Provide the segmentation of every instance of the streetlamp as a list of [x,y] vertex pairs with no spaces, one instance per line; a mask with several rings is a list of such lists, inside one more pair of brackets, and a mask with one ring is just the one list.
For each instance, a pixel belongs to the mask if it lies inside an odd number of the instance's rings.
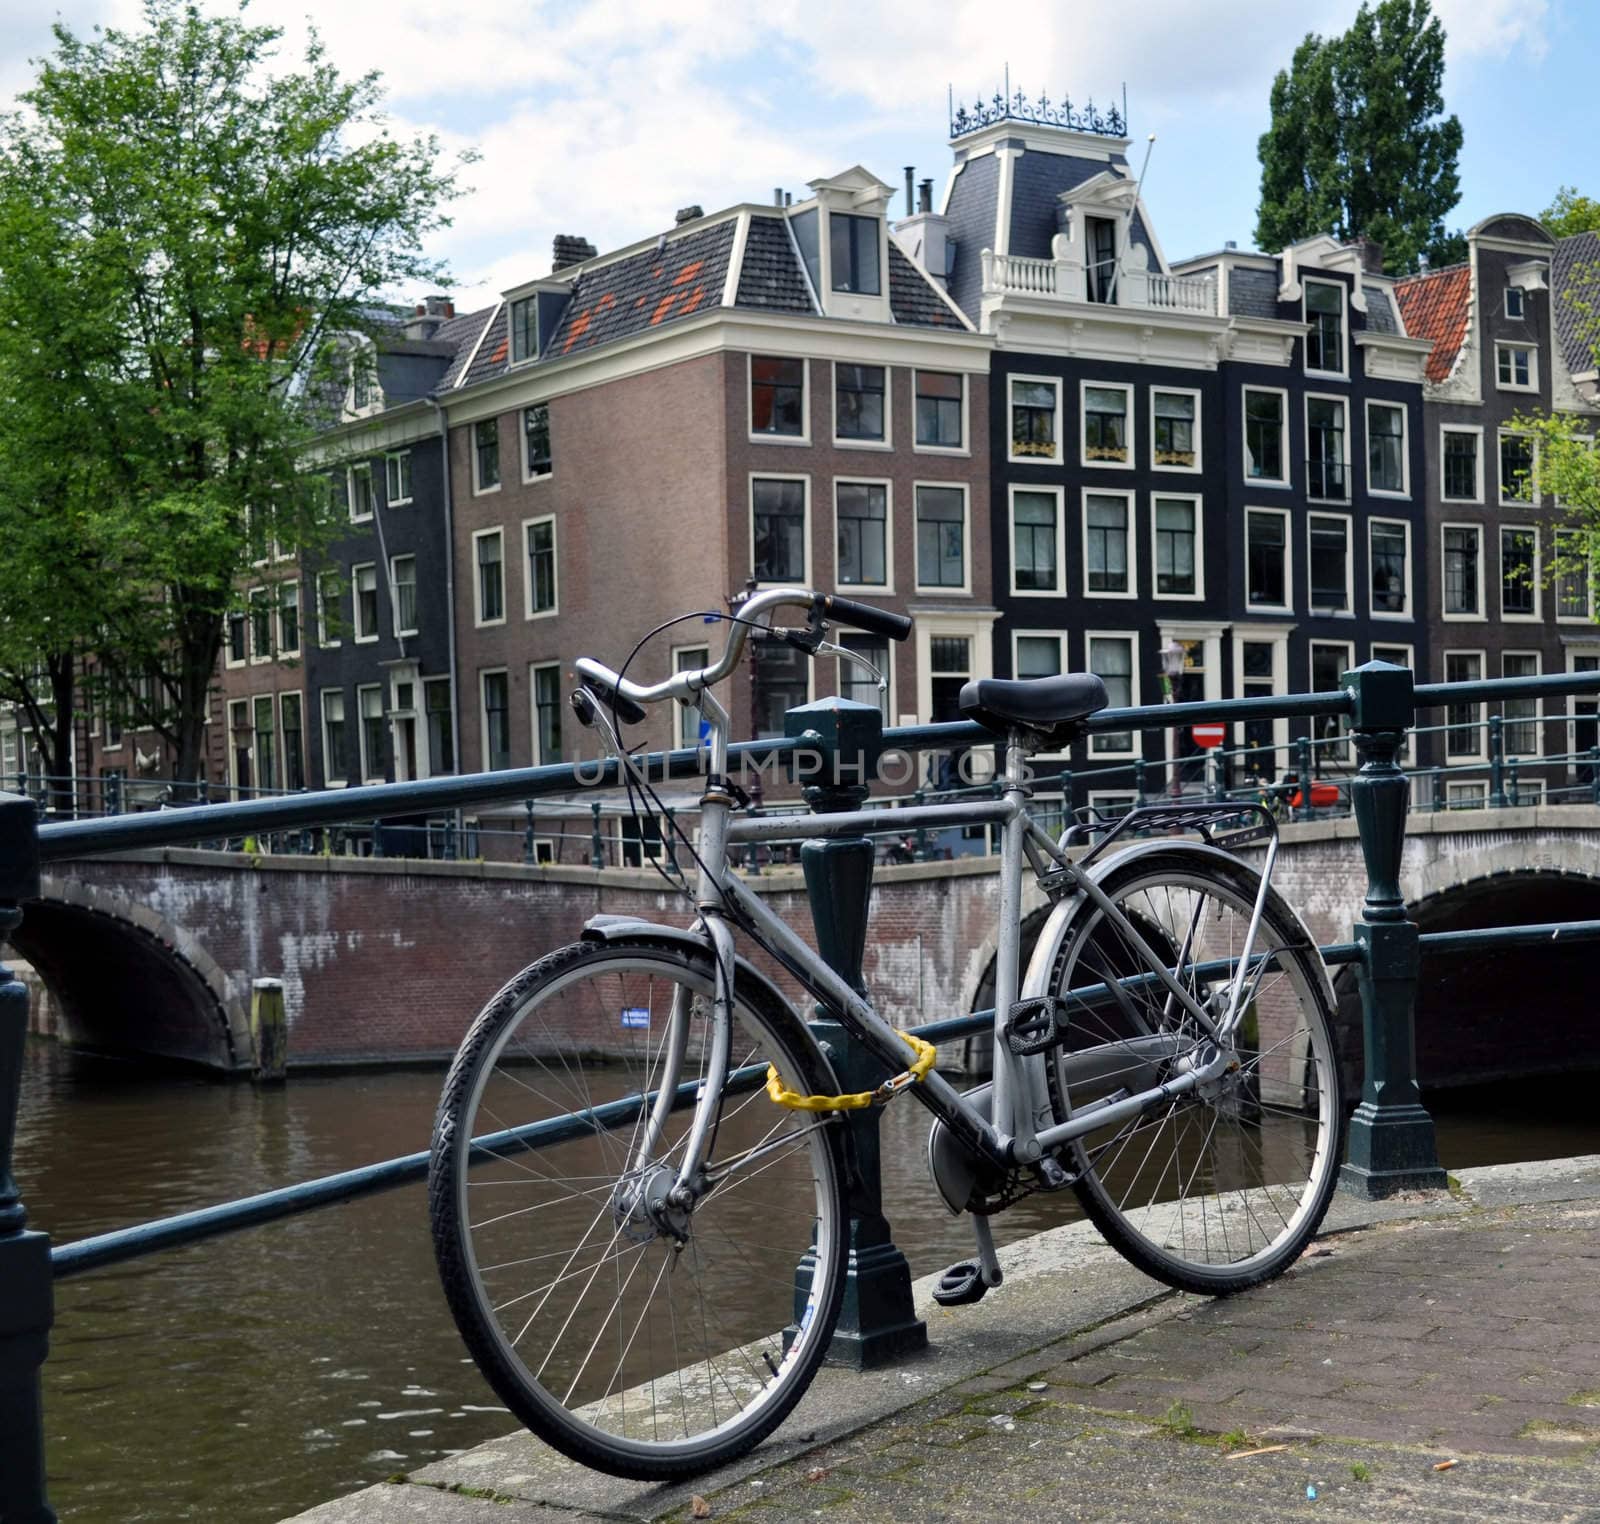
[[[1175,687],[1184,670],[1187,656],[1186,648],[1171,635],[1158,651],[1162,672],[1163,704],[1175,702]],[[1181,798],[1182,790],[1178,772],[1178,759],[1177,738],[1169,726],[1169,765],[1170,793],[1175,798]]]

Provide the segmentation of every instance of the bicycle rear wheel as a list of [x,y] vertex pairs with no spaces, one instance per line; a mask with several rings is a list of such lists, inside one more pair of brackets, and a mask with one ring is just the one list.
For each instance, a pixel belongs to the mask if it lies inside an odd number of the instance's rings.
[[[1141,1269],[1175,1287],[1207,1294],[1233,1293],[1277,1275],[1298,1257],[1324,1216],[1337,1176],[1343,1105],[1326,988],[1318,956],[1276,892],[1267,897],[1242,1000],[1244,1016],[1232,1045],[1236,1067],[1219,1079],[1081,1139],[1069,1149],[1082,1206],[1109,1242]],[[1097,1103],[1146,1090],[1203,1064],[1215,1054],[1198,1023],[1157,977],[1126,931],[1087,899],[1064,931],[1050,988],[1068,1000],[1069,1038],[1046,1066],[1057,1116],[1082,1115]],[[1259,879],[1251,869],[1219,850],[1176,845],[1113,862],[1099,882],[1108,897],[1180,985],[1220,1022],[1253,911]]]
[[[613,943],[562,948],[524,971],[485,1007],[459,1050],[441,1097],[430,1160],[430,1218],[446,1298],[465,1341],[487,1379],[519,1419],[548,1443],[584,1464],[631,1478],[670,1479],[713,1467],[750,1448],[774,1428],[804,1392],[830,1341],[843,1289],[846,1252],[843,1129],[829,1118],[775,1108],[762,1089],[768,1062],[801,1090],[833,1087],[810,1035],[788,1008],[754,983],[738,990],[728,1080],[716,1101],[704,1165],[692,1203],[671,1200],[711,1050],[713,979],[709,954],[677,946]],[[796,1268],[804,1257],[811,1267],[809,1292],[797,1294]],[[597,1117],[574,1125],[564,1115],[598,1108]]]

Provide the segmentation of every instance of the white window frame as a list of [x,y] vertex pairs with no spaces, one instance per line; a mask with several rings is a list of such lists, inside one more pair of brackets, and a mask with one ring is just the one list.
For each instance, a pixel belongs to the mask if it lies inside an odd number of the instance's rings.
[[1119,790],[1091,789],[1086,792],[1086,804],[1098,810],[1108,808],[1107,801],[1111,801],[1112,805],[1123,805],[1122,813],[1137,807],[1138,794],[1132,789],[1125,791]]
[[[299,657],[305,645],[305,628],[299,579],[282,579],[274,588],[274,618],[276,627],[275,654],[279,659]],[[284,589],[291,589],[294,610],[296,642],[292,649],[284,642],[283,611],[285,606]]]
[[[832,407],[830,422],[830,432],[834,448],[848,450],[893,451],[893,375],[895,367],[886,362],[859,360],[835,360],[830,363]],[[884,371],[884,436],[882,440],[844,438],[837,435],[838,421],[838,367],[842,364],[869,366]]]
[[[1499,618],[1504,623],[1534,624],[1543,623],[1542,598],[1542,539],[1537,524],[1498,523],[1498,548],[1497,561],[1500,602]],[[1504,608],[1505,575],[1504,558],[1504,536],[1507,531],[1527,532],[1534,536],[1533,572],[1531,586],[1533,598],[1533,611],[1527,614],[1509,613]]]
[[[1539,506],[1541,497],[1538,487],[1541,451],[1539,437],[1514,428],[1500,427],[1496,431],[1496,449],[1497,501],[1500,506],[1525,509]],[[1505,494],[1502,470],[1501,443],[1506,436],[1529,438],[1532,444],[1532,477],[1529,485],[1532,495],[1529,499],[1508,498]]]
[[[746,353],[746,416],[747,438],[751,444],[786,446],[809,446],[811,442],[811,412],[812,406],[810,361],[808,357],[764,349],[758,356],[754,351]],[[753,384],[753,360],[758,359],[799,360],[802,370],[801,432],[797,435],[777,434],[758,432],[754,429]],[[781,473],[757,473],[765,476]],[[830,422],[830,435],[833,426]]]
[[406,486],[411,486],[411,450],[387,452],[385,458],[385,485],[386,505],[391,508],[411,504],[414,500],[413,491],[408,491],[401,495],[390,496],[391,479],[400,475],[402,464],[407,480]]
[[[1098,639],[1125,639],[1131,646],[1130,707],[1138,707],[1141,702],[1141,672],[1140,637],[1137,631],[1110,629],[1087,629],[1083,635],[1083,671],[1091,672],[1090,653],[1092,641]],[[1130,744],[1126,749],[1105,748],[1106,733],[1091,732],[1088,739],[1088,755],[1092,758],[1134,758],[1142,755],[1143,732],[1136,729],[1129,732]]]
[[[1508,761],[1514,754],[1519,761],[1543,757],[1545,749],[1544,742],[1545,706],[1543,700],[1536,697],[1534,701],[1534,715],[1526,718],[1506,717],[1503,699],[1499,705],[1500,711],[1503,757]],[[1533,727],[1535,743],[1533,750],[1512,752],[1505,740],[1506,729],[1512,725]],[[1535,648],[1510,647],[1501,650],[1501,677],[1506,678],[1505,659],[1509,656],[1533,657],[1534,671],[1526,676],[1543,676],[1543,653]]]
[[[1581,643],[1574,637],[1570,643],[1564,643],[1564,669],[1569,675],[1578,672],[1578,659],[1600,661],[1600,631],[1592,639]],[[1576,722],[1580,717],[1575,711],[1575,702],[1587,701],[1594,702],[1594,695],[1562,699],[1562,709],[1556,717],[1564,722],[1562,750],[1572,759],[1576,748]],[[1576,777],[1576,760],[1569,760],[1565,769],[1569,777]]]
[[[674,701],[673,749],[699,748],[700,709],[695,705],[687,705]],[[670,671],[674,675],[687,670],[696,670],[709,666],[711,659],[709,643],[703,642],[669,646]],[[695,716],[695,734],[692,740],[685,738],[686,720],[690,714]],[[700,660],[689,664],[683,663],[681,659],[686,653],[699,653]]]
[[[803,518],[803,586],[812,586],[812,575],[814,546],[813,523],[814,509],[811,473],[754,470],[747,473],[746,508],[747,538],[747,562],[751,578],[755,577],[756,556],[754,530],[754,485],[759,480],[800,481],[803,486],[804,507]],[[792,579],[758,579],[755,586],[764,587],[792,585]]]
[[[511,707],[512,697],[509,681],[509,669],[503,666],[478,669],[478,688],[480,731],[480,771],[493,771],[489,751],[485,679],[492,676],[505,676],[507,685],[507,702],[506,715],[508,752],[510,744]],[[508,757],[508,765],[514,765],[514,758]]]
[[[238,747],[234,738],[247,727],[252,740],[248,748],[251,761],[252,788],[254,788],[255,759],[253,701],[249,696],[229,699],[226,706],[226,719],[227,733],[226,740],[229,782],[231,791],[237,795],[242,785],[238,776],[237,759]],[[234,716],[242,710],[247,725],[243,728],[237,724]],[[122,749],[123,742],[120,738],[115,745],[108,744],[103,750],[109,751]]]
[[[1082,568],[1081,595],[1084,599],[1128,601],[1138,598],[1138,536],[1136,502],[1137,494],[1133,489],[1107,488],[1086,485],[1080,489],[1080,539]],[[1123,498],[1127,509],[1127,558],[1128,590],[1120,593],[1089,590],[1089,571],[1087,509],[1089,495]]]
[[[948,370],[935,366],[916,366],[911,371],[911,441],[913,453],[953,457],[970,457],[971,453],[971,378],[966,371]],[[961,430],[962,444],[958,447],[922,444],[917,439],[916,414],[917,376],[923,368],[934,374],[955,374],[961,383]]]
[[[1133,383],[1097,380],[1086,378],[1079,381],[1079,464],[1082,468],[1127,471],[1135,469],[1137,456],[1136,399],[1136,389]],[[1126,404],[1125,413],[1127,458],[1123,461],[1093,460],[1088,459],[1086,432],[1087,418],[1086,393],[1089,388],[1105,390],[1119,390],[1124,393]]]
[[[1066,674],[1072,670],[1068,664],[1067,634],[1059,629],[1028,628],[1011,630],[1010,659],[1010,670],[1014,678],[1019,675],[1019,646],[1021,638],[1052,640],[1057,644],[1057,674]],[[1066,755],[1065,749],[1059,748],[1035,754],[1040,757],[1058,757]]]
[[[1538,392],[1540,383],[1539,372],[1539,355],[1537,345],[1530,342],[1496,341],[1494,346],[1495,374],[1495,389],[1499,391],[1528,392]],[[1502,380],[1500,373],[1500,358],[1504,351],[1519,351],[1527,354],[1529,379],[1526,383]]]
[[533,472],[529,458],[526,413],[535,407],[542,406],[546,409],[548,422],[550,406],[548,401],[524,404],[518,411],[520,442],[519,450],[523,483],[529,483],[549,480],[553,475],[554,444],[552,436],[551,453],[551,469],[541,472]]
[[381,608],[381,589],[377,584],[377,563],[353,563],[350,572],[350,583],[352,599],[352,620],[353,642],[358,645],[377,642],[381,637],[381,618],[376,620],[376,626],[370,634],[363,634],[360,625],[360,598],[359,575],[363,570],[371,570],[374,575],[374,590],[379,595],[375,604],[375,611]]
[[[933,670],[931,664],[931,645],[935,638],[948,636],[967,640],[969,654],[968,677],[973,680],[991,677],[994,645],[993,623],[1000,617],[997,612],[980,613],[961,610],[938,610],[920,614],[915,621],[912,638],[915,642],[916,710],[914,715],[900,715],[901,724],[923,723],[931,714]],[[917,776],[916,758],[906,757],[907,770],[897,781],[906,788],[916,787],[913,779]],[[893,786],[896,779],[884,779]]]
[[247,665],[260,665],[272,661],[276,652],[272,649],[264,652],[258,651],[256,635],[256,603],[258,596],[265,600],[269,645],[272,645],[277,621],[277,611],[273,588],[266,584],[259,584],[248,589],[246,596]]
[[[1523,289],[1519,287],[1508,285],[1504,292],[1503,314],[1506,319],[1512,321],[1522,321],[1526,319],[1526,298]],[[1516,303],[1518,311],[1511,311],[1513,295],[1517,299]]]
[[[1317,716],[1311,721],[1313,744],[1313,782],[1318,776],[1317,758],[1330,758],[1338,762],[1351,761],[1349,736],[1350,728],[1348,717]],[[1332,638],[1312,637],[1306,642],[1307,690],[1315,691],[1315,653],[1318,648],[1333,648],[1344,652],[1340,665],[1341,672],[1353,670],[1355,663],[1355,641]],[[1317,738],[1315,727],[1327,723],[1329,719],[1335,719],[1339,740],[1331,736]]]
[[[1439,527],[1439,565],[1440,617],[1443,622],[1482,623],[1487,619],[1486,598],[1486,538],[1483,524],[1470,521],[1442,521]],[[1451,613],[1446,610],[1447,583],[1445,537],[1448,530],[1471,530],[1478,536],[1477,575],[1478,584],[1476,613]]]
[[[1190,475],[1202,474],[1204,465],[1202,440],[1203,394],[1199,389],[1152,383],[1149,387],[1148,420],[1151,458],[1150,467],[1152,471]],[[1158,464],[1155,459],[1156,422],[1155,401],[1157,393],[1192,397],[1194,404],[1193,432],[1195,463],[1191,466]]]
[[[1019,598],[1063,598],[1068,596],[1066,565],[1065,530],[1065,489],[1060,486],[1012,482],[1008,484],[1007,501],[1007,524],[1010,594]],[[1057,585],[1050,589],[1020,589],[1017,584],[1015,497],[1019,491],[1051,496],[1055,504],[1055,557]]]
[[[1484,429],[1482,425],[1451,424],[1440,424],[1439,435],[1439,500],[1444,505],[1475,503],[1482,505],[1484,500],[1486,463],[1484,453]],[[1477,439],[1475,455],[1476,483],[1475,494],[1470,498],[1449,497],[1445,492],[1445,437],[1452,433],[1476,435]],[[1499,465],[1497,457],[1496,469],[1498,473]]]
[[[315,580],[314,593],[316,601],[317,639],[318,649],[335,649],[342,645],[342,637],[328,633],[326,614],[327,603],[323,595],[324,584],[329,578],[337,580],[340,574],[336,568],[318,573]],[[342,608],[337,608],[335,617],[342,620]],[[342,594],[336,592],[334,602],[342,602]]]
[[[1406,666],[1416,675],[1415,646],[1413,642],[1379,640],[1375,638],[1369,644],[1369,659],[1374,660],[1388,660],[1378,654],[1379,648],[1393,652],[1403,652],[1405,660],[1396,664]],[[1413,765],[1415,758],[1415,732],[1409,728],[1405,733],[1405,741],[1397,760],[1403,765]]]
[[[229,626],[232,616],[232,610],[225,618],[222,645],[223,664],[226,669],[237,670],[247,667],[250,659],[251,637],[250,611],[247,600],[242,612],[244,627],[244,658],[233,659]],[[96,730],[98,726],[98,710],[95,721]]]
[[[543,514],[524,519],[521,524],[522,575],[524,583],[525,620],[539,620],[557,617],[560,611],[559,534],[555,514]],[[551,608],[540,610],[533,609],[534,583],[528,550],[528,533],[531,528],[544,522],[551,525],[551,536],[553,600]]]
[[[1447,706],[1439,721],[1444,727],[1441,751],[1445,767],[1487,760],[1487,728],[1485,724],[1485,703],[1479,700],[1473,707],[1477,713],[1474,723],[1475,749],[1472,753],[1452,753],[1448,750],[1450,725]],[[1480,681],[1484,679],[1487,669],[1486,651],[1481,648],[1448,648],[1440,651],[1440,670],[1443,682],[1453,681],[1449,675],[1449,658],[1456,656],[1476,657],[1478,661],[1478,678],[1460,681]]]
[[[1559,575],[1552,589],[1556,624],[1592,626],[1596,602],[1596,575],[1600,570],[1600,563],[1591,558],[1586,581],[1587,609],[1582,615],[1565,614],[1561,613],[1561,599],[1559,593]],[[1584,537],[1587,532],[1582,529],[1566,530],[1559,528],[1554,531],[1553,542],[1553,551],[1559,561],[1560,553],[1560,540],[1565,535]]]
[[418,614],[416,553],[407,553],[389,557],[389,584],[392,625],[396,636],[416,636],[419,632],[419,627],[415,625],[408,628],[402,628],[400,620],[398,597],[399,580],[396,574],[396,567],[401,561],[410,560],[412,564],[413,615]]
[[[1343,281],[1320,279],[1310,276],[1302,278],[1302,322],[1307,323],[1306,341],[1303,346],[1304,364],[1305,375],[1348,378],[1351,338],[1349,318],[1350,291]],[[1308,300],[1309,289],[1312,285],[1333,287],[1340,294],[1340,368],[1336,370],[1312,367],[1309,362],[1309,333]]]
[[[474,627],[481,628],[503,626],[507,620],[506,612],[509,602],[507,591],[508,576],[505,556],[504,535],[504,526],[495,526],[472,533],[471,572],[473,592]],[[488,619],[483,618],[482,581],[482,569],[479,557],[479,541],[492,536],[499,537],[501,544],[500,570],[501,588],[501,613],[499,617]]]
[[[1346,395],[1306,391],[1303,397],[1302,418],[1305,455],[1302,465],[1305,475],[1305,500],[1308,505],[1325,504],[1349,504],[1354,501],[1352,453],[1352,398]],[[1310,491],[1311,458],[1309,453],[1311,432],[1309,420],[1309,404],[1311,400],[1328,401],[1338,404],[1342,410],[1344,422],[1342,448],[1343,455],[1342,464],[1345,490],[1343,497],[1313,497]]]
[[[1063,415],[1062,383],[1059,377],[1021,373],[1007,375],[1005,425],[1008,463],[1057,467],[1064,463],[1065,446],[1062,433]],[[1051,457],[1028,454],[1019,455],[1014,452],[1014,441],[1012,431],[1012,417],[1014,384],[1020,382],[1050,386],[1054,396],[1053,427],[1056,453]]]
[[[1414,569],[1412,527],[1410,521],[1375,515],[1367,520],[1368,537],[1367,552],[1367,585],[1369,612],[1372,619],[1388,621],[1410,621],[1414,619]],[[1373,529],[1379,525],[1403,530],[1405,565],[1402,611],[1397,612],[1378,609],[1372,601]]]
[[[1205,540],[1203,494],[1197,493],[1166,491],[1155,487],[1149,493],[1149,516],[1151,555],[1151,598],[1158,602],[1199,602],[1205,599],[1204,554]],[[1194,509],[1195,539],[1195,570],[1196,592],[1189,594],[1161,593],[1158,587],[1159,570],[1156,514],[1157,502],[1163,499],[1179,500],[1191,503]]]
[[[542,340],[539,321],[538,293],[531,293],[507,303],[507,356],[509,365],[518,367],[537,360]],[[516,337],[519,325],[517,316],[518,308],[532,308],[534,351],[519,356],[515,352],[517,345]]]
[[1468,780],[1452,781],[1446,780],[1446,810],[1482,808],[1487,809],[1489,802],[1487,780]]
[[373,772],[367,752],[366,720],[361,697],[365,692],[378,692],[381,712],[383,688],[381,684],[358,684],[355,689],[359,771],[363,784],[381,783],[385,781],[381,771]]
[[[1288,490],[1292,487],[1291,431],[1289,425],[1289,406],[1290,394],[1287,388],[1250,384],[1241,385],[1240,408],[1240,460],[1242,476],[1247,490],[1257,487]],[[1249,469],[1248,440],[1248,396],[1252,392],[1277,395],[1280,402],[1280,458],[1285,472],[1281,478],[1251,476]]]
[[[834,526],[831,544],[833,549],[833,580],[836,591],[846,596],[882,597],[895,595],[894,520],[894,492],[892,479],[848,475],[833,477]],[[839,581],[838,552],[838,536],[839,518],[838,489],[840,485],[882,487],[885,495],[884,545],[886,582],[879,584],[845,584]],[[751,521],[753,536],[753,501]]]
[[[350,523],[367,523],[373,519],[376,501],[375,487],[373,482],[370,461],[348,466],[347,497]],[[357,477],[365,475],[367,483],[367,500],[370,506],[365,514],[356,513],[357,494],[355,485]]]
[[[1328,618],[1353,618],[1356,613],[1353,582],[1354,544],[1353,515],[1347,512],[1328,512],[1319,507],[1313,509],[1308,508],[1306,515],[1307,575],[1307,609],[1309,617]],[[1345,589],[1346,599],[1344,609],[1324,609],[1315,604],[1311,582],[1311,543],[1312,521],[1314,519],[1341,519],[1345,526]],[[1324,644],[1336,644],[1338,641],[1329,641]]]
[[[916,592],[939,596],[971,596],[973,571],[972,544],[973,529],[970,485],[962,480],[918,479],[912,482],[912,544],[914,588]],[[918,579],[917,510],[917,494],[922,487],[959,490],[963,504],[963,582],[960,586],[950,585],[922,585]]]
[[[1259,626],[1235,622],[1231,627],[1231,665],[1235,698],[1244,698],[1243,648],[1245,644],[1265,644],[1272,648],[1272,680],[1275,693],[1290,692],[1288,678],[1288,626]],[[1287,716],[1279,716],[1271,720],[1274,751],[1273,774],[1283,771],[1288,756],[1289,724]],[[1243,747],[1243,721],[1230,723],[1227,745],[1230,749]]]
[[[560,759],[552,759],[544,756],[539,734],[536,673],[542,670],[555,670],[557,675],[557,690],[559,695],[561,685],[560,680],[562,665],[560,661],[537,661],[528,663],[528,699],[530,726],[530,752],[533,766],[551,765]],[[486,716],[485,712],[485,740],[486,736]]]
[[[473,497],[492,495],[501,491],[505,478],[501,447],[500,418],[498,414],[486,419],[475,419],[467,425],[467,444],[470,461],[470,474]],[[498,479],[492,486],[482,486],[480,480],[480,468],[477,439],[477,427],[484,422],[491,422],[495,428],[496,446],[496,459],[499,464]]]
[[[1246,505],[1243,517],[1244,588],[1246,609],[1252,613],[1261,612],[1279,614],[1292,613],[1294,609],[1293,520],[1290,509],[1260,505]],[[1273,515],[1283,523],[1284,591],[1288,601],[1282,604],[1260,604],[1249,601],[1248,563],[1249,553],[1249,517],[1252,513]]]
[[[332,749],[328,729],[327,700],[329,695],[337,694],[343,707],[346,689],[336,686],[322,688],[319,692],[319,722],[323,767],[322,771],[324,786],[330,789],[349,787],[348,773],[343,777],[337,779],[331,776],[329,770],[329,760]],[[349,717],[347,711],[341,721],[348,729]]]
[[[1412,496],[1409,451],[1409,407],[1404,403],[1381,398],[1367,398],[1364,404],[1364,440],[1367,444],[1366,482],[1369,495],[1393,500],[1408,499]],[[1399,412],[1402,424],[1400,439],[1400,456],[1402,471],[1402,484],[1400,489],[1378,488],[1372,484],[1370,449],[1372,412],[1375,407]]]
[[[886,726],[890,725],[897,713],[898,689],[896,670],[896,643],[864,631],[847,630],[842,633],[884,640],[887,648],[887,663],[881,674],[888,686],[883,701]],[[844,668],[848,665],[854,670],[860,671],[842,658],[834,657],[834,672],[836,688],[842,697]]]

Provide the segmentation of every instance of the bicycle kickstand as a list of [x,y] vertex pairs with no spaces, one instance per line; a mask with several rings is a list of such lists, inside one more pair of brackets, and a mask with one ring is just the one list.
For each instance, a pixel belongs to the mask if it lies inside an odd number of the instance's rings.
[[971,1218],[977,1249],[977,1259],[959,1262],[944,1271],[933,1293],[935,1301],[942,1306],[970,1305],[982,1299],[989,1289],[1002,1283],[1003,1273],[998,1261],[987,1216],[972,1214]]

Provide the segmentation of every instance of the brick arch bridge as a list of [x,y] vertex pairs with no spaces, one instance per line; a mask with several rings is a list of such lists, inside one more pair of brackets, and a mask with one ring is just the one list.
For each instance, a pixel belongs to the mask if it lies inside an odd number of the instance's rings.
[[[593,913],[624,913],[683,922],[685,909],[648,870],[281,857],[174,849],[58,865],[27,914],[16,943],[51,989],[58,1035],[78,1044],[240,1070],[251,1061],[246,1018],[251,978],[283,978],[291,1027],[290,1062],[317,1065],[442,1058],[452,1051],[479,1006],[521,966],[573,937]],[[1600,808],[1568,807],[1413,816],[1401,873],[1404,891],[1424,931],[1600,916]],[[1579,1066],[1600,1068],[1600,1029],[1592,1021],[1594,982],[1582,945],[1445,960],[1426,966],[1417,1027],[1423,1078],[1435,1084]],[[900,1024],[980,1006],[993,973],[994,861],[964,859],[879,869],[865,971],[884,1014]],[[1321,942],[1347,941],[1365,886],[1365,873],[1352,821],[1286,826],[1275,881]],[[810,924],[797,869],[777,869],[755,881],[794,925]],[[1338,977],[1346,1052],[1359,1055],[1359,1015],[1348,970]],[[1042,902],[1031,887],[1026,907],[1035,922]]]

